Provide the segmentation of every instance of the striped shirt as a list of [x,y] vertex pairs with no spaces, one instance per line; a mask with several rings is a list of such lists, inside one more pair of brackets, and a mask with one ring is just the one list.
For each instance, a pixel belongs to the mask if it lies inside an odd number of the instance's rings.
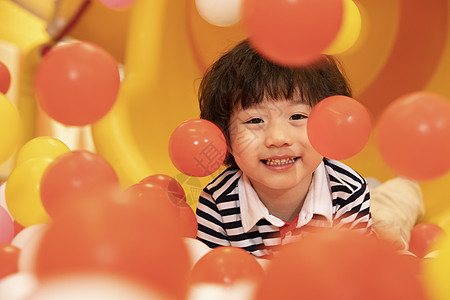
[[[291,231],[282,237],[280,228],[284,229],[284,222],[268,213],[265,217],[251,221],[246,215],[256,208],[249,200],[247,194],[242,192],[245,187],[245,175],[238,169],[228,168],[204,188],[200,196],[196,212],[198,224],[198,231],[197,238],[212,248],[220,246],[232,246],[244,249],[258,257],[269,257],[278,250],[280,245],[296,240],[321,228],[332,227],[343,227],[366,233],[372,233],[372,221],[370,211],[370,196],[367,184],[363,177],[344,164],[337,161],[324,158],[323,162],[320,166],[325,178],[325,192],[329,195],[321,202],[328,201],[329,214],[326,209],[316,210],[306,222],[301,222],[304,217],[308,197],[315,193],[310,189],[300,212],[298,221]],[[318,187],[316,182],[315,194],[317,195],[317,189],[324,191],[324,187]],[[320,180],[320,176],[316,176],[317,170],[314,175],[314,181]],[[312,203],[320,200],[314,199]]]

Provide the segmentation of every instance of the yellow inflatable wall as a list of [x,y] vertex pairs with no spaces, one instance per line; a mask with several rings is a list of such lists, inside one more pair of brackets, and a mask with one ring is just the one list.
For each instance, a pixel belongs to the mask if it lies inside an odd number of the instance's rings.
[[[116,105],[106,117],[92,126],[94,141],[98,152],[112,163],[125,186],[135,183],[152,174],[163,173],[177,178],[183,185],[191,205],[195,206],[195,200],[202,186],[213,177],[189,178],[176,170],[170,161],[167,148],[170,134],[182,121],[199,117],[196,94],[199,81],[205,68],[224,51],[246,35],[240,23],[227,27],[216,27],[203,20],[196,11],[194,0],[138,0],[129,8],[122,11],[112,11],[95,1],[71,32],[72,37],[95,42],[110,52],[120,62],[124,64],[125,75]],[[380,113],[391,101],[408,92],[423,90],[438,93],[450,99],[450,45],[448,17],[450,13],[448,1],[444,0],[391,0],[387,1],[355,0],[361,14],[362,23],[360,37],[352,48],[339,56],[343,63],[354,90],[354,97],[365,105],[371,113],[375,124]],[[382,160],[377,150],[375,141],[372,137],[366,148],[359,155],[345,161],[364,176],[377,178],[381,181],[397,176]],[[450,173],[438,179],[421,183],[427,210],[426,219],[437,219],[442,212],[450,208],[446,195],[450,194]],[[4,23],[13,24],[14,20],[1,18],[0,27],[0,40],[11,34]],[[45,33],[34,33],[32,39],[45,40]],[[0,17],[4,16],[3,9],[5,0],[0,0]],[[25,31],[23,23],[20,27]]]

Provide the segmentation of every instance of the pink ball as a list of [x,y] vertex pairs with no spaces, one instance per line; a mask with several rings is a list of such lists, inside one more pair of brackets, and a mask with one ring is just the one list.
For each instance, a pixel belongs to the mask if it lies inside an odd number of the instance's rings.
[[1,206],[0,207],[0,244],[9,244],[12,240],[14,236],[14,224],[12,219],[5,208]]
[[99,0],[102,4],[109,8],[114,9],[122,9],[127,7],[131,5],[136,1],[134,0]]

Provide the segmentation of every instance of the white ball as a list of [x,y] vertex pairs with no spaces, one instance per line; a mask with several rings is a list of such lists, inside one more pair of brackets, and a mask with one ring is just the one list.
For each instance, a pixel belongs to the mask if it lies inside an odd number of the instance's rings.
[[84,273],[69,274],[52,278],[42,282],[39,288],[27,300],[81,300],[122,300],[126,299],[141,300],[168,300],[171,299],[150,288],[128,279],[104,274]]
[[224,27],[232,25],[236,23],[240,20],[241,16],[241,12],[242,0],[195,0],[197,10],[201,17],[211,24],[217,26]]
[[15,236],[11,242],[11,244],[21,249],[23,249],[27,243],[31,240],[38,239],[40,239],[45,232],[49,226],[49,224],[35,224],[24,228]]
[[18,264],[18,268],[20,272],[34,272],[35,268],[35,264],[37,252],[44,234],[50,225],[48,224],[35,224],[21,230],[14,238],[11,243],[13,245],[21,249],[19,256]]
[[0,206],[2,206],[8,213],[13,220],[13,218],[11,214],[8,209],[6,202],[5,195],[6,182],[5,182],[1,184],[0,185]]
[[34,292],[38,288],[39,284],[37,278],[33,274],[25,272],[19,272],[17,273],[11,274],[3,278],[0,282],[0,299],[15,300],[24,300]]
[[191,268],[192,269],[195,264],[196,264],[198,260],[211,250],[207,245],[202,242],[198,240],[193,238],[189,238],[185,237],[186,238],[183,238],[184,243],[186,246],[190,260]]
[[237,300],[244,300],[253,299],[255,291],[257,286],[254,282],[246,281],[241,281],[235,283],[231,285],[217,284],[198,284],[191,286],[188,293],[187,300],[226,300],[230,299]]

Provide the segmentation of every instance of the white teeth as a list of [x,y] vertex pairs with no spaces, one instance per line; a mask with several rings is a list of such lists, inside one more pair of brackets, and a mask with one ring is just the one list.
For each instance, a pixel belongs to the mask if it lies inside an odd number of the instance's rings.
[[287,164],[293,163],[295,162],[295,158],[290,158],[288,159],[271,159],[265,160],[265,164],[267,165],[274,166],[286,165]]

